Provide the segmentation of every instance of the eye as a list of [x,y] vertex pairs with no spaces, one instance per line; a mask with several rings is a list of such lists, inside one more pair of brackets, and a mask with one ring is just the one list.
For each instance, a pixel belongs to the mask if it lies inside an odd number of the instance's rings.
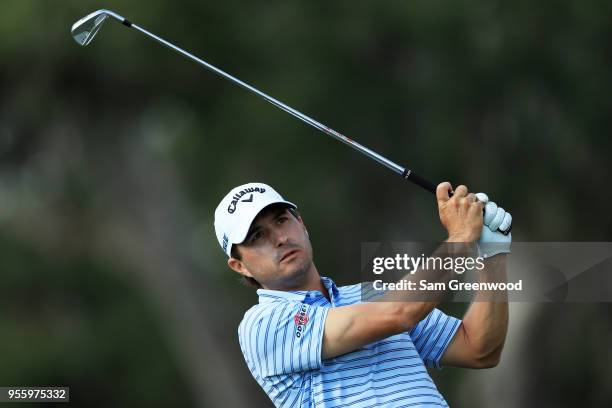
[[262,238],[263,236],[263,232],[261,231],[257,231],[252,235],[251,242],[255,242]]
[[282,223],[286,222],[288,218],[286,216],[282,216],[278,218],[278,223]]

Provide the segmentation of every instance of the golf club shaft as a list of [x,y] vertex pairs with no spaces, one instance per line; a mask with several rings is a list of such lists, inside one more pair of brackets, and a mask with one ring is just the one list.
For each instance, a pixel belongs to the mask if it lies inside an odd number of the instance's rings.
[[[339,141],[351,147],[388,168],[408,180],[418,185],[424,189],[434,194],[436,193],[436,184],[433,183],[417,174],[411,170],[401,166],[381,155],[338,132],[272,97],[220,69],[141,27],[118,15],[112,15],[121,21],[123,25],[134,29],[164,45],[174,51],[192,60],[207,69],[245,89],[259,96],[265,100],[304,122]],[[511,228],[505,231],[498,229],[498,231],[506,235],[510,232]]]
[[268,102],[324,133],[351,147],[393,171],[404,178],[413,182],[428,191],[435,194],[436,189],[436,185],[416,174],[409,169],[403,167],[346,136],[304,114],[263,92],[186,51],[141,27],[124,19],[124,25],[132,28],[155,40],[176,52],[188,58],[209,70],[245,89],[259,96]]

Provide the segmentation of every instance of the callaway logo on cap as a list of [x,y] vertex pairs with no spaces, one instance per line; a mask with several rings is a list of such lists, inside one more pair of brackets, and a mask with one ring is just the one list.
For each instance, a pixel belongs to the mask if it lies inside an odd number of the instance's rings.
[[279,203],[283,203],[293,208],[298,208],[292,203],[284,200],[282,196],[269,186],[262,183],[249,183],[234,188],[223,198],[215,211],[215,219],[214,223],[216,235],[219,243],[226,254],[230,257],[232,245],[241,243],[245,239],[251,224],[261,210],[272,204]]

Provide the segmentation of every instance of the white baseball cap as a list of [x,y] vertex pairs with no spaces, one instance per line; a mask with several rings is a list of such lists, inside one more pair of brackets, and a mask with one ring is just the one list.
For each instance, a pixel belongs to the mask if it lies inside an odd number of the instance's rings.
[[287,201],[271,187],[262,183],[247,183],[234,188],[221,200],[215,211],[215,216],[214,225],[217,238],[224,252],[229,256],[231,256],[232,245],[243,242],[253,221],[260,212],[266,207],[272,204],[281,203],[285,204],[293,208],[298,208],[295,204]]

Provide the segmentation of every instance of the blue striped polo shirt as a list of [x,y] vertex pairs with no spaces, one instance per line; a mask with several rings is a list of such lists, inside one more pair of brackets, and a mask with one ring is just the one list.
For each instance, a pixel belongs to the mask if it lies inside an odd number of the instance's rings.
[[330,308],[360,303],[362,299],[362,284],[337,287],[331,279],[322,277],[322,281],[329,294],[331,302],[318,291],[290,291],[258,290],[259,303],[247,311],[238,329],[240,345],[249,370],[277,407],[449,407],[427,372],[426,366],[440,368],[439,362],[461,322],[435,309],[411,331],[392,336],[365,346],[358,350],[323,361],[321,355],[325,319]]

